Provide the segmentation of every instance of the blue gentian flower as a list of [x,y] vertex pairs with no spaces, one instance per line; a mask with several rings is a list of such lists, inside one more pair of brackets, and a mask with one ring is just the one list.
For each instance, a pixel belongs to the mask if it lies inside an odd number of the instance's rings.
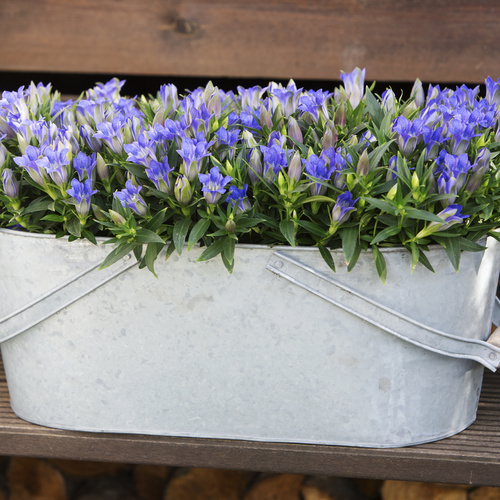
[[81,151],[76,154],[73,160],[73,167],[77,172],[80,181],[86,178],[91,180],[93,171],[96,166],[96,155],[94,152],[90,157]]
[[99,191],[92,189],[92,184],[90,178],[87,178],[83,183],[78,181],[77,179],[71,179],[71,188],[66,191],[69,195],[75,199],[77,203],[76,208],[77,211],[80,216],[85,217],[88,213],[90,209],[91,204],[90,199],[92,195]]
[[318,181],[329,182],[332,174],[335,170],[335,167],[326,168],[327,162],[324,157],[319,157],[314,154],[312,154],[304,161],[306,173],[311,177],[313,181],[310,186],[311,195],[322,195],[326,193],[328,187],[319,182],[313,182]]
[[468,123],[465,123],[457,119],[453,119],[448,123],[447,130],[447,134],[451,139],[450,146],[452,154],[457,155],[461,155],[467,150],[470,140],[474,137],[480,136],[481,134],[475,132],[474,127]]
[[273,179],[275,175],[283,168],[286,169],[288,166],[287,152],[279,145],[275,143],[269,147],[261,146],[260,149],[263,154],[264,161],[263,174],[264,179]]
[[226,200],[231,206],[235,210],[236,214],[238,214],[244,211],[251,209],[251,204],[247,196],[247,184],[244,184],[243,188],[240,189],[233,185],[229,186],[229,192],[228,196]]
[[320,111],[321,111],[326,120],[328,117],[328,112],[326,107],[327,99],[333,95],[331,92],[325,91],[321,89],[317,91],[309,90],[302,94],[299,100],[298,109],[305,113],[309,113],[315,123],[318,121]]
[[45,182],[48,178],[45,168],[37,163],[41,155],[40,148],[35,147],[30,145],[26,149],[25,154],[20,157],[14,157],[13,160],[17,165],[25,168],[32,179],[41,186],[45,186]]
[[409,156],[415,150],[416,146],[422,138],[424,123],[422,119],[418,118],[413,121],[408,120],[405,116],[398,116],[393,122],[393,131],[398,134],[397,141],[401,151],[404,156]]
[[442,219],[442,222],[431,221],[428,225],[417,234],[415,238],[424,238],[436,232],[443,231],[456,224],[460,224],[470,215],[462,215],[462,206],[458,204],[451,204],[436,215]]
[[191,185],[188,178],[183,175],[179,175],[176,180],[174,188],[174,195],[177,201],[183,206],[187,206],[191,200],[192,196],[192,190]]
[[233,179],[229,176],[224,177],[219,172],[219,167],[213,166],[208,174],[198,174],[198,177],[202,185],[202,191],[208,204],[215,205],[226,191],[225,186]]
[[169,166],[168,157],[164,156],[161,161],[151,159],[147,168],[146,169],[146,173],[149,179],[152,180],[158,190],[167,193],[172,193],[172,187],[169,175],[169,173],[174,169]]
[[147,211],[147,206],[143,198],[139,194],[142,188],[141,186],[135,186],[130,179],[125,182],[126,187],[123,189],[114,193],[114,195],[122,205],[124,207],[128,206],[133,212],[141,216],[146,215]]
[[222,127],[216,133],[220,144],[224,144],[233,147],[240,138],[240,131],[237,129],[229,130],[229,132],[226,128]]
[[357,210],[354,206],[357,201],[358,201],[359,197],[353,200],[352,195],[349,191],[339,195],[332,210],[331,216],[333,221],[331,222],[341,224],[347,221],[350,216],[352,211]]
[[210,156],[209,148],[213,143],[213,141],[208,142],[200,135],[195,139],[185,137],[182,141],[181,149],[177,149],[177,153],[183,158],[184,162],[181,168],[182,173],[187,177],[189,181],[193,181],[201,169],[203,158]]

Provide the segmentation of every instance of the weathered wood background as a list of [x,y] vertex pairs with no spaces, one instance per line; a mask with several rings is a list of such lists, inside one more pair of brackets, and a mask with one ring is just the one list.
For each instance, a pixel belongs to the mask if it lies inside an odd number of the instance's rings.
[[188,76],[250,78],[338,79],[340,70],[350,71],[356,66],[367,68],[367,80],[390,81],[409,81],[418,77],[424,81],[441,82],[482,82],[486,76],[500,77],[500,2],[495,0],[179,0],[4,0],[0,2],[0,71],[40,71],[73,73]]

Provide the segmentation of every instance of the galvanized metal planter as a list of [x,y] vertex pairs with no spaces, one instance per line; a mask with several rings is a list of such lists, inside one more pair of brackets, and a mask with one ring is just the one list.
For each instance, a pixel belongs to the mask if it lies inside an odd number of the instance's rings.
[[0,339],[13,410],[23,419],[47,426],[77,430],[379,447],[393,447],[417,444],[453,435],[470,425],[475,419],[484,366],[494,370],[500,362],[500,349],[485,341],[489,335],[500,262],[500,245],[489,239],[486,253],[464,253],[459,274],[454,271],[442,249],[433,248],[428,256],[437,274],[418,267],[411,276],[407,254],[395,248],[385,251],[389,277],[385,286],[380,283],[370,254],[362,255],[355,269],[348,275],[340,253],[333,252],[338,272],[332,273],[314,248],[242,246],[236,250],[235,272],[230,276],[218,259],[198,263],[199,248],[157,264],[159,279],[136,267],[133,256],[104,271],[96,271],[109,249],[81,241],[70,242],[52,237],[2,230],[0,234],[1,297],[0,308]]

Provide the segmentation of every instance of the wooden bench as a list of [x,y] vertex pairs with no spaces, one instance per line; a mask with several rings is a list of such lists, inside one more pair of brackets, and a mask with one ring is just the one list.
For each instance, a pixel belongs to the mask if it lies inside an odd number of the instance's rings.
[[[432,0],[381,0],[373,3],[362,0],[150,0],[81,0],[77,2],[62,0],[17,0],[0,6],[0,67],[5,81],[11,72],[25,72],[27,84],[35,71],[72,75],[93,74],[146,75],[176,76],[282,79],[339,80],[340,70],[351,71],[355,66],[367,67],[367,80],[407,83],[417,78],[435,83],[481,83],[489,75],[496,79],[500,76],[500,5],[494,0],[465,0],[457,3]],[[15,416],[10,408],[3,367],[0,376],[0,454],[27,456],[273,471],[500,486],[500,390],[498,376],[487,373],[480,403],[477,422],[459,435],[435,443],[408,448],[384,450],[342,447],[130,435],[81,433],[50,429],[26,423]]]

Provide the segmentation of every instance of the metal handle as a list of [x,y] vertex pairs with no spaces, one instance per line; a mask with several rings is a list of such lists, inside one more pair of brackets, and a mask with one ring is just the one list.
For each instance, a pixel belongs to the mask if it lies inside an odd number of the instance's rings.
[[98,270],[100,263],[95,264],[79,274],[69,279],[55,288],[14,312],[0,319],[0,343],[10,339],[29,329],[103,285],[137,264],[136,260],[132,258],[132,254],[129,254],[113,265],[102,270]]
[[498,346],[488,342],[451,335],[428,326],[389,308],[305,264],[294,259],[280,251],[275,251],[266,268],[277,275],[365,321],[403,340],[433,352],[456,358],[471,359],[480,363],[492,371],[496,371],[500,364],[500,341]]

